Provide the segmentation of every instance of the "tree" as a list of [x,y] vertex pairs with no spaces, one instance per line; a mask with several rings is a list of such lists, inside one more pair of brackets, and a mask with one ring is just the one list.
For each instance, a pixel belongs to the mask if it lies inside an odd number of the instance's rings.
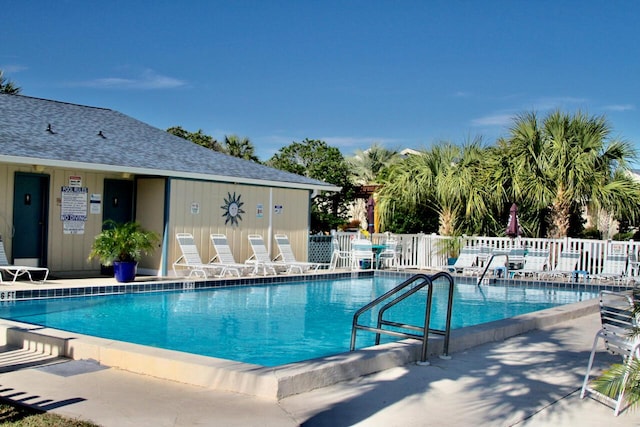
[[267,161],[267,165],[303,176],[324,181],[342,188],[340,192],[322,192],[314,197],[312,202],[311,223],[312,231],[328,231],[337,227],[345,222],[348,204],[354,199],[355,191],[350,179],[350,168],[338,148],[328,146],[325,141],[306,139],[301,142],[294,142],[288,146],[282,148]]
[[475,230],[490,211],[487,202],[492,199],[485,188],[486,170],[484,166],[485,150],[482,146],[480,139],[476,139],[460,147],[448,142],[437,144],[427,151],[423,151],[416,155],[409,155],[403,162],[391,167],[383,183],[378,199],[382,222],[386,223],[398,205],[404,205],[403,209],[410,208],[423,207],[425,213],[431,213],[439,218],[438,232],[443,235],[453,235]]
[[260,163],[259,158],[255,154],[255,148],[247,137],[240,138],[234,134],[230,136],[225,136],[224,147],[224,152],[232,156]]
[[376,183],[378,174],[384,169],[395,163],[399,162],[400,158],[396,150],[389,150],[374,142],[371,147],[366,150],[356,150],[354,156],[346,159],[351,168],[352,178],[353,183],[359,185],[364,185]]
[[[378,144],[374,143],[371,147],[365,150],[356,150],[354,156],[346,159],[351,169],[351,179],[353,184],[357,186],[372,185],[379,184],[378,180],[378,176],[384,169],[401,160],[396,150],[389,150]],[[367,200],[359,196],[350,207],[350,217],[359,219],[361,223],[370,221],[367,215]],[[378,197],[375,193],[371,195],[375,201]],[[388,228],[397,232],[398,228]]]
[[214,138],[210,136],[205,134],[201,129],[194,133],[188,131],[179,126],[175,126],[167,129],[167,132],[184,139],[186,139],[197,144],[215,151],[224,151],[220,145]]
[[21,88],[17,86],[11,81],[5,78],[4,75],[4,71],[0,69],[0,93],[11,94],[18,94],[21,92]]
[[505,187],[509,187],[515,199],[521,199],[540,212],[548,212],[549,237],[568,236],[571,229],[576,230],[581,226],[572,225],[573,221],[580,221],[579,216],[574,214],[587,208],[595,213],[602,209],[619,217],[625,213],[634,218],[638,215],[638,198],[640,194],[640,187],[628,174],[628,162],[636,157],[636,152],[627,142],[610,138],[611,128],[603,117],[589,117],[581,113],[571,115],[557,111],[547,116],[541,125],[534,112],[516,117],[508,139],[500,143],[512,160],[511,171],[514,177],[509,184],[501,183]]

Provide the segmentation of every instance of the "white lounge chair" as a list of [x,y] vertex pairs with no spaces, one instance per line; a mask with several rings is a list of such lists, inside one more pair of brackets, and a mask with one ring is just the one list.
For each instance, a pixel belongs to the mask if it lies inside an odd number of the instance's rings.
[[539,278],[568,277],[570,278],[578,274],[577,267],[580,256],[580,252],[576,251],[562,251],[559,257],[555,268],[542,272],[538,276]]
[[622,281],[626,276],[628,257],[626,254],[608,254],[604,259],[602,270],[597,274],[590,275],[589,278],[597,280],[602,282],[610,280],[616,282],[616,283]]
[[272,261],[270,257],[261,235],[254,234],[247,236],[253,253],[246,262],[254,265],[254,271],[256,274],[262,269],[264,276],[269,272],[276,274],[280,271],[284,271],[288,273],[295,269],[302,273],[302,268],[298,266],[293,266],[284,262]]
[[[624,365],[629,368],[634,359],[640,359],[640,339],[631,339],[630,333],[636,324],[633,313],[634,302],[630,295],[606,291],[600,291],[600,312],[602,328],[596,333],[589,359],[580,397],[584,398],[588,392],[614,404],[614,415],[617,416],[622,408],[625,390],[623,385],[617,397],[613,399],[598,392],[590,386],[590,375],[599,340],[602,339],[606,350],[613,354],[622,356]],[[625,377],[622,384],[627,382]]]
[[372,247],[372,242],[366,239],[354,239],[351,243],[351,249],[352,269],[375,268],[376,255]]
[[227,240],[226,235],[222,234],[214,234],[210,234],[210,238],[216,252],[216,255],[212,258],[211,263],[214,264],[219,265],[221,269],[220,277],[224,276],[228,273],[234,274],[239,277],[251,270],[255,270],[255,265],[251,264],[244,264],[236,262]]
[[513,270],[514,277],[521,276],[525,277],[529,275],[536,276],[540,274],[545,272],[548,268],[549,260],[549,250],[543,250],[539,251],[528,251],[524,258],[524,264],[522,269]]
[[453,265],[434,266],[429,268],[431,269],[443,271],[448,271],[452,273],[462,273],[466,269],[473,267],[477,265],[478,256],[480,252],[480,248],[478,247],[464,246],[460,251],[458,256]]
[[177,276],[177,268],[185,268],[189,270],[188,278],[193,275],[200,276],[206,278],[210,275],[216,275],[216,271],[222,269],[222,266],[218,265],[213,265],[209,263],[203,263],[194,239],[190,233],[177,233],[176,238],[182,254],[173,264],[173,270],[175,275]]
[[[11,283],[15,283],[16,279],[21,276],[26,274],[31,282],[36,282],[43,283],[48,279],[49,269],[44,267],[20,266],[9,264],[4,247],[4,244],[0,236],[0,283],[3,283],[2,273],[6,273],[12,277]],[[31,273],[33,272],[45,273],[41,281],[34,281]]]
[[274,237],[279,249],[279,254],[275,257],[273,261],[282,261],[289,265],[299,267],[304,273],[311,270],[316,271],[322,266],[327,268],[329,264],[297,261],[292,249],[288,236],[283,234],[278,234]]
[[503,273],[503,278],[506,278],[508,267],[508,254],[504,252],[491,253],[485,262],[489,265],[478,265],[464,268],[462,272],[465,275],[476,276],[480,277],[486,271],[487,277],[497,277],[500,271]]

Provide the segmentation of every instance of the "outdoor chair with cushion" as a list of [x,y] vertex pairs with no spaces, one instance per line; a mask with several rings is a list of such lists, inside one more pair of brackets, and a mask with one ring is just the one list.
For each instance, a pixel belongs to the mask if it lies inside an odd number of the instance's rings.
[[0,236],[0,283],[3,283],[3,273],[6,273],[12,277],[11,283],[15,283],[15,282],[19,276],[26,275],[31,282],[35,282],[32,277],[31,273],[35,272],[42,273],[43,277],[40,283],[44,283],[48,279],[49,269],[45,267],[21,266],[9,264],[4,247],[4,244]]

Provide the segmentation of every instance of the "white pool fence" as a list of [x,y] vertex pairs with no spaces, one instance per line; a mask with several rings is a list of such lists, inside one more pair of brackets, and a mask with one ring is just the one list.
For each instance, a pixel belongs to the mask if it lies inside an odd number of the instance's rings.
[[[582,270],[592,274],[600,273],[605,258],[609,253],[626,254],[635,259],[640,248],[640,241],[616,241],[570,238],[554,239],[521,237],[517,238],[502,237],[462,236],[462,246],[483,247],[491,251],[508,250],[512,248],[525,248],[530,251],[543,250],[548,249],[550,254],[550,266],[555,265],[559,255],[562,251],[576,251],[580,253],[580,260],[578,264],[578,270]],[[400,264],[403,269],[427,269],[431,267],[443,266],[448,263],[447,254],[443,249],[452,237],[434,234],[393,234],[394,238],[399,241],[398,247]],[[310,236],[309,247],[309,260],[313,262],[329,262],[332,250],[331,243],[332,236]],[[360,233],[356,232],[336,232],[335,237],[339,241],[341,250],[350,250],[351,242]],[[370,235],[373,244],[383,244],[390,235],[381,233]],[[346,267],[346,263],[337,267]]]

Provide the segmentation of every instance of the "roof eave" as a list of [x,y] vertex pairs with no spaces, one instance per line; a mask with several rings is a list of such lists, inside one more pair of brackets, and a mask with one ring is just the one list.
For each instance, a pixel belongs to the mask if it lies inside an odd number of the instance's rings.
[[337,192],[342,188],[328,184],[326,185],[319,185],[281,181],[258,179],[242,177],[235,177],[211,174],[198,173],[168,170],[141,168],[118,166],[94,163],[89,163],[28,157],[0,155],[0,160],[9,163],[77,169],[116,173],[125,173],[137,175],[160,176],[174,178],[178,178],[251,185],[284,188]]

